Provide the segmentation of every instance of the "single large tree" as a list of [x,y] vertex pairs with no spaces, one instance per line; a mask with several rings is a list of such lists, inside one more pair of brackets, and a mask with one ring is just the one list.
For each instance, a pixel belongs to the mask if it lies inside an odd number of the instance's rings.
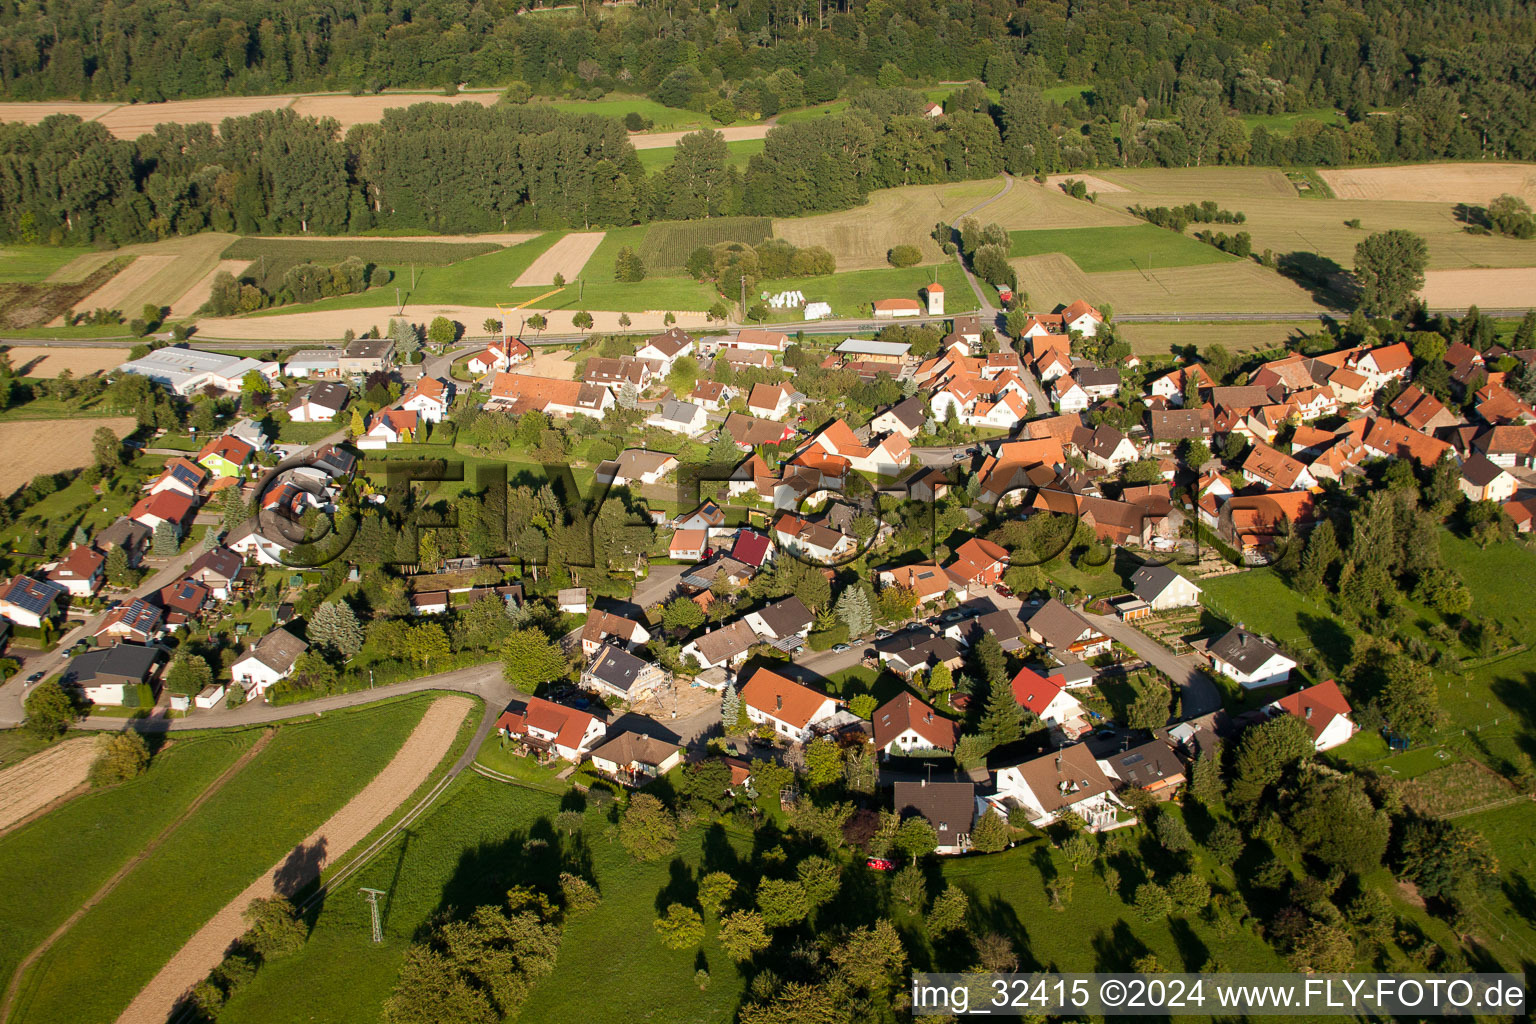
[[1420,236],[1403,228],[1372,234],[1357,245],[1355,252],[1355,275],[1359,288],[1359,309],[1373,316],[1394,316],[1403,312],[1424,283],[1428,257],[1427,242]]

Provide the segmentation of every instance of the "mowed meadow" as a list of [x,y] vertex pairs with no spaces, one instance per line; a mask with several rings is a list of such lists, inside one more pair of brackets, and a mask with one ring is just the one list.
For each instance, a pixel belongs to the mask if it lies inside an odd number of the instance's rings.
[[[133,863],[151,837],[176,819],[172,811],[185,806],[260,735],[257,729],[207,737],[173,738],[165,760],[140,779],[86,798],[92,804],[68,804],[0,841],[6,856],[1,871],[20,879],[57,872],[59,855],[87,840],[103,848],[89,853],[87,878],[98,884],[123,864],[133,864],[114,889],[73,924],[46,954],[23,974],[11,1022],[111,1020],[210,917],[334,813],[392,759],[434,698],[419,695],[279,725],[270,742],[146,856]],[[41,902],[9,924],[0,916],[0,932],[17,936],[18,944],[6,948],[16,959],[37,946],[50,920],[56,925],[93,889],[71,882],[68,899],[52,899],[47,883],[25,890]],[[141,807],[144,798],[156,793],[166,802],[120,834],[99,829],[100,820],[112,821],[118,800]],[[78,836],[69,831],[78,820],[93,823]],[[96,817],[76,818],[89,809]]]

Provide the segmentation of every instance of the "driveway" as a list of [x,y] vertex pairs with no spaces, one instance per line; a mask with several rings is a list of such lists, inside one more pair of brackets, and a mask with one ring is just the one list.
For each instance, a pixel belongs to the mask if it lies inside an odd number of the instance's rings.
[[1195,654],[1176,656],[1152,639],[1113,616],[1084,613],[1085,617],[1103,633],[1129,648],[1145,661],[1180,684],[1182,689],[1182,717],[1187,720],[1220,710],[1222,706],[1221,694],[1215,683],[1206,672],[1202,660]]
[[678,586],[681,576],[694,566],[666,564],[652,566],[649,575],[635,587],[630,601],[642,609],[670,598]]

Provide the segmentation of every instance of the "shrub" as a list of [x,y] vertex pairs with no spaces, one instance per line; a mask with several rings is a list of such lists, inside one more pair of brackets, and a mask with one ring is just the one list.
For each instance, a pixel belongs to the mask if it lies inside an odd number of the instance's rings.
[[913,266],[920,262],[922,257],[921,251],[916,245],[902,244],[891,248],[887,254],[887,260],[894,267],[900,268]]

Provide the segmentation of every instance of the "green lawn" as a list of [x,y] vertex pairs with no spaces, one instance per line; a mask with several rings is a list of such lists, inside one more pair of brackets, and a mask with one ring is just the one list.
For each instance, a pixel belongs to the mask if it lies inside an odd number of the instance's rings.
[[778,123],[790,123],[813,120],[827,115],[844,113],[848,108],[850,102],[844,98],[826,103],[806,107],[782,113],[778,117]]
[[[683,872],[697,875],[705,844],[704,828],[683,835],[676,857],[649,863],[634,862],[611,837],[598,811],[589,809],[577,854],[551,827],[562,802],[557,797],[465,774],[403,840],[397,840],[323,907],[308,944],[300,954],[264,967],[254,982],[226,1005],[221,1024],[373,1020],[395,985],[400,959],[414,934],[436,913],[449,905],[462,911],[499,900],[510,885],[531,883],[550,890],[556,885],[561,853],[574,862],[590,857],[590,873],[602,895],[600,907],[566,925],[556,971],[537,986],[519,1018],[526,1021],[728,1021],[741,997],[743,980],[715,943],[713,921],[702,950],[713,979],[703,994],[694,984],[695,952],[665,951],[652,928],[658,894]],[[386,890],[383,944],[369,942],[368,908],[352,891],[363,886]],[[727,846],[739,857],[747,848],[745,837],[731,834]],[[547,847],[525,847],[528,838],[543,840]]]
[[1092,89],[1091,85],[1063,84],[1046,88],[1041,91],[1042,96],[1046,99],[1054,102],[1065,103],[1073,97],[1080,96]]
[[87,247],[6,245],[0,247],[0,282],[30,283],[41,282],[77,257],[95,251]]
[[503,738],[494,733],[486,738],[476,756],[475,761],[491,770],[516,778],[530,787],[558,795],[570,788],[569,783],[556,777],[564,765],[553,767],[542,766],[530,758],[517,755]]
[[1207,625],[1244,623],[1249,629],[1271,636],[1293,656],[1315,649],[1334,673],[1348,663],[1353,646],[1353,630],[1336,617],[1330,609],[1296,592],[1272,569],[1259,568],[1244,572],[1202,580],[1202,603],[1210,614],[1205,617]]
[[[1235,259],[1216,248],[1179,233],[1149,224],[1126,226],[1010,231],[1013,258],[1060,252],[1069,257],[1086,273],[1155,269],[1226,262]],[[1212,225],[1215,230],[1240,230],[1240,226]]]
[[[936,277],[945,290],[945,310],[947,314],[971,312],[978,308],[975,296],[960,268],[951,261],[939,265],[846,272],[824,277],[760,281],[758,290],[772,294],[792,290],[802,291],[808,302],[821,301],[830,302],[835,317],[870,316],[872,301],[887,298],[911,298],[923,303],[922,289]],[[801,320],[800,310],[771,311],[771,319],[777,322]],[[749,294],[749,306],[753,299]]]
[[26,977],[13,1020],[22,1021],[108,1020],[118,1014],[169,958],[210,917],[337,810],[391,759],[433,698],[421,696],[284,724],[269,746],[72,929]]
[[9,421],[50,419],[98,418],[122,416],[122,411],[103,408],[98,400],[83,405],[79,399],[67,400],[53,396],[42,396],[0,411],[0,422]]
[[[728,163],[742,171],[746,170],[751,157],[763,151],[765,140],[759,139],[749,139],[726,142],[729,152]],[[666,148],[644,149],[637,150],[637,155],[644,170],[649,174],[655,173],[671,164],[675,155],[675,146]]]
[[563,235],[559,232],[548,232],[528,241],[446,266],[417,266],[413,288],[411,265],[387,265],[395,275],[390,283],[355,294],[320,300],[312,303],[281,306],[254,315],[259,316],[281,315],[298,312],[376,307],[394,308],[397,288],[402,303],[487,305],[522,301],[550,290],[546,288],[514,288],[511,283]]
[[1306,110],[1277,114],[1256,114],[1240,115],[1238,119],[1251,131],[1255,128],[1262,127],[1272,134],[1288,134],[1298,122],[1305,120],[1318,121],[1325,124],[1341,124],[1344,120],[1343,114],[1334,108],[1312,108]]
[[207,735],[178,735],[175,742],[154,759],[148,772],[130,783],[81,796],[17,831],[0,838],[0,883],[13,897],[0,902],[0,983],[8,982],[19,961],[71,914],[82,902],[189,805],[194,798],[258,738],[259,730],[240,730]]
[[345,427],[346,423],[338,417],[337,422],[317,422],[313,423],[297,422],[286,422],[281,424],[278,431],[278,440],[284,443],[301,444],[311,444]]

